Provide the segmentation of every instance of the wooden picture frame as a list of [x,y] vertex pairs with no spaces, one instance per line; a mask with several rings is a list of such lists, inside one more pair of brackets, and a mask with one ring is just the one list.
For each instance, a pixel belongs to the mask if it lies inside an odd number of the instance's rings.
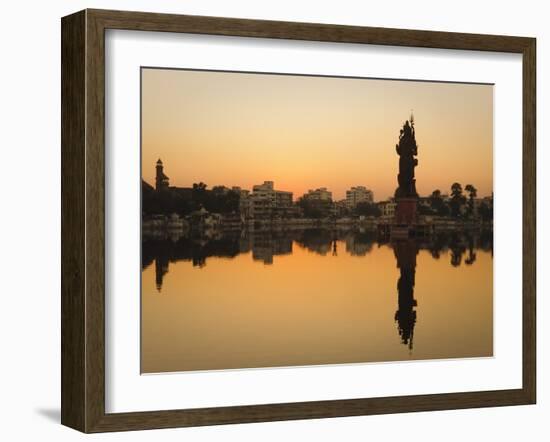
[[[62,340],[62,424],[84,432],[99,432],[348,416],[528,404],[536,403],[536,309],[535,305],[536,263],[536,40],[532,38],[302,23],[99,10],[86,10],[62,18]],[[523,352],[523,386],[519,389],[305,402],[109,414],[105,412],[105,95],[105,33],[107,29],[155,31],[332,42],[517,53],[523,57]]]

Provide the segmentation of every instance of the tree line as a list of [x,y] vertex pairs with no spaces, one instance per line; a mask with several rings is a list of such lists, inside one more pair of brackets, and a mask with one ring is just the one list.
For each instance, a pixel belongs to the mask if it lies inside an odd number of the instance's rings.
[[142,212],[147,215],[160,214],[169,215],[175,213],[179,215],[184,216],[203,208],[210,212],[224,214],[238,212],[239,210],[240,194],[233,190],[220,186],[215,186],[211,189],[207,189],[207,185],[204,182],[194,183],[191,188],[169,188],[158,191],[146,184],[142,184]]
[[439,189],[434,190],[429,198],[429,206],[421,205],[419,209],[420,214],[427,215],[434,215],[444,217],[449,217],[466,220],[475,218],[479,218],[483,221],[489,221],[493,218],[492,195],[490,199],[490,203],[483,201],[479,204],[476,212],[475,201],[477,194],[477,190],[473,184],[467,184],[463,189],[460,183],[456,182],[451,185],[451,192],[447,201],[443,198],[442,193]]

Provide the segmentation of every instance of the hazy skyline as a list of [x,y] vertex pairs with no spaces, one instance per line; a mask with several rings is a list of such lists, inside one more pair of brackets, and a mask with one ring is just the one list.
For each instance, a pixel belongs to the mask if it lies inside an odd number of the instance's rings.
[[435,188],[448,193],[452,183],[473,184],[481,197],[492,193],[493,119],[493,87],[488,85],[282,75],[174,70],[142,68],[142,177],[154,185],[155,162],[161,157],[172,186],[189,187],[195,182],[204,181],[210,188],[216,185],[237,186],[247,189],[266,180],[274,181],[276,189],[293,191],[295,200],[309,189],[328,187],[335,200],[344,199],[346,190],[353,186],[363,185],[374,191],[375,201],[392,196],[397,186],[398,156],[395,151],[400,128],[414,110],[419,163],[416,169],[417,190],[422,195],[429,195]]

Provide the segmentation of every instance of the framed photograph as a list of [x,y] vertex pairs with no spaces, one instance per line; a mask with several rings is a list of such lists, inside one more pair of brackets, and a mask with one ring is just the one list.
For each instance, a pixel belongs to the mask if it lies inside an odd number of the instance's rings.
[[535,298],[535,181],[535,42],[534,38],[97,10],[87,10],[62,18],[62,423],[85,433],[528,404],[536,401]]

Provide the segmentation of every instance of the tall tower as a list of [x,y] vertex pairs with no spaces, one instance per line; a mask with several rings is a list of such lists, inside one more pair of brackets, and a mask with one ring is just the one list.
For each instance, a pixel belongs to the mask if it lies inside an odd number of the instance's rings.
[[166,189],[169,187],[169,178],[164,174],[163,169],[163,164],[160,158],[159,158],[156,164],[156,190],[158,191]]

